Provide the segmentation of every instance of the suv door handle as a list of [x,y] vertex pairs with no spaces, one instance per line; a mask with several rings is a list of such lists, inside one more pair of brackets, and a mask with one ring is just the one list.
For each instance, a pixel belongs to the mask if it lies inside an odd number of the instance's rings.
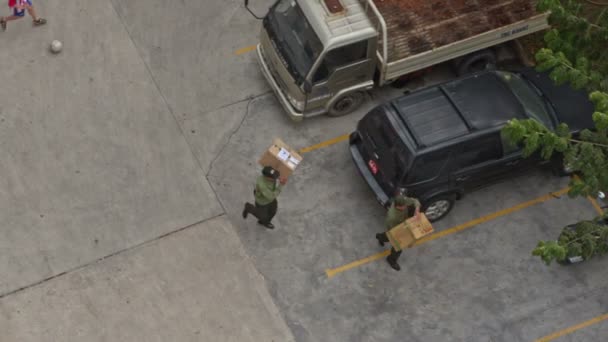
[[460,177],[456,178],[456,181],[464,181],[470,178],[470,176],[462,176],[464,177]]
[[519,162],[519,160],[515,160],[515,161],[508,162],[504,165],[510,166],[513,166],[518,164]]

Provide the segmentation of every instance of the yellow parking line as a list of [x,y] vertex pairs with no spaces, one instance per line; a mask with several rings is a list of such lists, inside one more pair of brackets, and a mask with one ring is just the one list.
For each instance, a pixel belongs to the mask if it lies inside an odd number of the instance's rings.
[[309,152],[329,146],[349,139],[349,134],[345,134],[338,137],[322,142],[318,144],[303,148],[299,150],[299,153],[305,153]]
[[256,49],[257,45],[253,45],[251,46],[245,47],[235,51],[235,55],[240,55],[251,51]]
[[541,338],[536,340],[535,342],[547,342],[555,339],[572,333],[576,331],[586,327],[600,322],[608,319],[608,313],[603,315],[599,316],[584,322],[562,330],[547,336]]
[[[570,188],[565,188],[555,192],[550,193],[529,201],[519,204],[515,206],[492,213],[451,228],[442,231],[423,238],[417,241],[414,245],[418,245],[449,235],[459,232],[477,225],[514,212],[558,197],[568,192]],[[379,259],[389,254],[389,249],[366,258],[358,260],[336,268],[328,269],[325,271],[328,278],[331,278],[338,274],[354,268]]]
[[591,203],[600,216],[604,211],[599,204],[593,197],[589,196],[587,196],[587,198]]
[[331,269],[327,269],[326,272],[328,278],[331,278],[336,275],[343,272],[356,267],[369,263],[387,256],[390,254],[390,250],[386,250],[376,254],[339,267]]

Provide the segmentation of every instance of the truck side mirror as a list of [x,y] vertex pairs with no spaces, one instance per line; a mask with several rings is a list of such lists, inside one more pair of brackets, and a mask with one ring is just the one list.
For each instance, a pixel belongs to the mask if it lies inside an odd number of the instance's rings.
[[260,17],[255,14],[250,10],[248,6],[249,2],[249,0],[244,0],[244,6],[251,15],[255,18],[262,21],[263,17]]

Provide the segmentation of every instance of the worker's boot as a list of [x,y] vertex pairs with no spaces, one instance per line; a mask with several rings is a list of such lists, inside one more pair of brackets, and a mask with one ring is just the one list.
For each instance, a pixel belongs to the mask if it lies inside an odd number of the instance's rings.
[[244,206],[244,208],[242,212],[242,215],[243,219],[246,219],[248,215],[248,213],[247,202]]
[[391,248],[391,252],[389,256],[386,259],[388,263],[394,270],[399,271],[400,271],[401,268],[397,261],[401,253],[401,251],[397,252],[394,248]]
[[391,259],[390,256],[386,259],[388,263],[394,270],[399,271],[401,270],[401,268],[397,261]]

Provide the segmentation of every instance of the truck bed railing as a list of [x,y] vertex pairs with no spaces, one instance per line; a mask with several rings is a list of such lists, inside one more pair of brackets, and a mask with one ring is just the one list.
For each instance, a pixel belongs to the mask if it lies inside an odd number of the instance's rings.
[[387,30],[387,26],[385,21],[382,15],[372,0],[361,0],[364,4],[366,12],[371,11],[377,19],[378,24],[376,29],[381,33],[382,54],[378,51],[377,53],[379,61],[379,65],[385,65],[385,61],[387,61],[388,53],[388,46],[387,41],[388,37]]

